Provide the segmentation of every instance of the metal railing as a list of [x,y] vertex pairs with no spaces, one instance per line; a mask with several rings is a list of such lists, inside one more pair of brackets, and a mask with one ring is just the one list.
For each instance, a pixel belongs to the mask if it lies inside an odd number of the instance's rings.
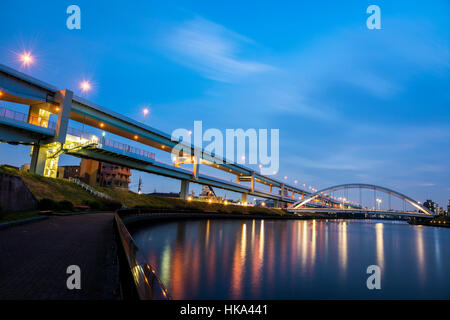
[[130,269],[130,274],[136,290],[137,295],[140,300],[168,300],[170,297],[166,289],[156,274],[154,270],[146,261],[143,255],[139,252],[139,248],[130,234],[118,213],[115,213],[115,219],[116,229],[119,235],[121,247],[123,253]]
[[114,200],[113,199],[112,197],[93,188],[87,184],[76,178],[70,177],[69,176],[69,181],[70,181],[76,184],[91,194],[98,197],[110,200]]
[[56,123],[52,121],[48,121],[42,118],[42,117],[30,115],[2,107],[0,107],[0,117],[31,124],[47,128],[54,130],[56,129]]

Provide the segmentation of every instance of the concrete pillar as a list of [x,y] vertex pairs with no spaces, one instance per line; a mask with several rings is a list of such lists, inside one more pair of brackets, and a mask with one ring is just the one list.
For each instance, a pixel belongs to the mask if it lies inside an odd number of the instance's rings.
[[42,145],[33,145],[31,153],[30,172],[41,175],[44,175],[45,168],[45,164],[47,159],[47,153],[48,149],[46,146]]
[[280,201],[278,200],[274,200],[274,208],[280,208]]
[[255,174],[253,171],[251,174],[251,179],[250,183],[251,191],[252,192],[254,191],[255,181]]
[[285,193],[285,187],[284,182],[281,186],[281,197],[283,200]]
[[58,116],[56,127],[55,136],[56,141],[63,144],[65,143],[68,125],[72,103],[73,93],[72,91],[65,89],[66,90],[61,90],[57,92],[55,96],[55,100],[59,103]]
[[241,200],[242,203],[246,203],[247,201],[247,193],[242,193]]
[[189,190],[189,181],[187,180],[181,180],[180,193],[180,198],[186,200],[188,198]]
[[194,151],[193,162],[193,178],[196,179],[198,178],[199,170],[200,160],[197,152]]
[[272,193],[272,185],[270,185],[269,188],[269,192]]

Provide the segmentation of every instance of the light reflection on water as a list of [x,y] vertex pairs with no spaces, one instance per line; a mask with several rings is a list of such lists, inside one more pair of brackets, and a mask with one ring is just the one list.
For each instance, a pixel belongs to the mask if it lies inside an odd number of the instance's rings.
[[[155,267],[161,279],[174,299],[317,299],[374,298],[378,299],[435,298],[450,298],[450,277],[443,271],[450,270],[450,229],[414,226],[401,222],[388,222],[353,220],[287,220],[195,220],[156,224],[133,231],[133,237],[150,264]],[[366,268],[375,263],[382,269],[381,290],[368,290],[366,286]]]

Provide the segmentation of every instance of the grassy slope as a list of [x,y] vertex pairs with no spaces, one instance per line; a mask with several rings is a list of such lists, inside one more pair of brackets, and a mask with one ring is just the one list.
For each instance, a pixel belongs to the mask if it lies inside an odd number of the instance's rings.
[[72,202],[75,205],[81,205],[84,200],[96,200],[97,198],[93,196],[75,184],[65,180],[60,179],[48,178],[38,175],[23,171],[20,171],[2,166],[0,166],[0,172],[2,172],[21,177],[26,185],[38,200],[45,198],[48,198],[57,201],[67,200]]
[[100,191],[111,195],[115,200],[119,201],[129,208],[137,207],[172,209],[194,209],[208,211],[217,211],[225,213],[242,213],[246,212],[250,213],[271,214],[285,214],[285,212],[278,209],[254,207],[246,207],[235,205],[226,205],[215,203],[210,204],[204,201],[188,201],[175,198],[159,197],[142,194],[140,195],[133,192],[115,189],[101,188],[96,188]]
[[[119,201],[129,208],[138,207],[142,207],[158,209],[193,209],[209,211],[217,211],[225,213],[242,213],[246,212],[250,213],[271,214],[284,214],[284,211],[277,209],[253,207],[246,207],[235,205],[212,204],[202,201],[188,201],[175,198],[170,198],[144,195],[146,194],[139,195],[133,192],[116,189],[103,188],[97,187],[98,190],[103,192],[112,196],[114,200]],[[4,172],[10,174],[21,177],[27,186],[37,199],[48,198],[57,201],[67,200],[71,202],[75,205],[80,205],[87,200],[99,200],[75,184],[65,180],[60,179],[48,178],[38,175],[1,166],[0,167],[0,172]]]

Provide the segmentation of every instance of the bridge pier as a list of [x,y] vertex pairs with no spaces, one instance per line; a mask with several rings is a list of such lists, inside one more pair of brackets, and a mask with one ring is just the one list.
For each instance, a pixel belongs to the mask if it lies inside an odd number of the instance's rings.
[[30,168],[30,172],[41,175],[44,175],[45,165],[47,157],[47,154],[48,148],[44,145],[35,144],[31,149],[31,157]]
[[187,200],[189,192],[189,181],[187,180],[181,180],[180,193],[180,198],[186,200]]
[[241,198],[241,202],[243,203],[247,203],[247,193],[242,193]]
[[56,178],[57,174],[59,155],[55,155],[58,151],[59,147],[59,143],[44,144],[43,145],[36,144],[32,147],[31,152],[30,172],[37,174],[42,175],[46,177]]

